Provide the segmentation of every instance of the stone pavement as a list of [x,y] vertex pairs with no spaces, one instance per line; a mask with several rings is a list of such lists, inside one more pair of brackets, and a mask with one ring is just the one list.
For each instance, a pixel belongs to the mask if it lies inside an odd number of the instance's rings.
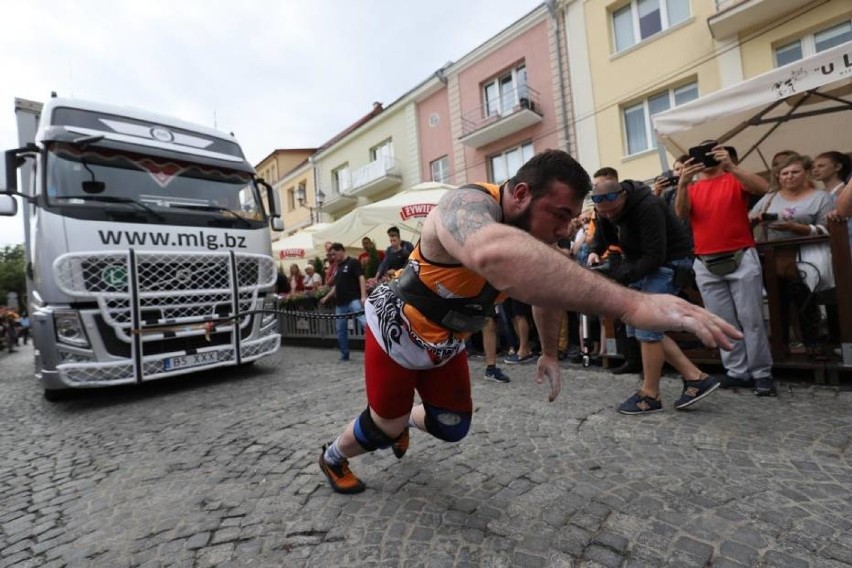
[[475,412],[471,434],[459,444],[447,444],[414,432],[409,453],[399,462],[387,451],[353,460],[353,468],[370,488],[358,496],[341,496],[330,491],[316,464],[320,445],[331,440],[364,406],[361,353],[341,364],[334,351],[288,347],[253,367],[88,394],[64,403],[46,403],[30,375],[31,348],[0,359],[0,567],[236,566],[587,567],[696,566],[836,567],[852,565],[852,393],[846,385],[840,389],[785,383],[778,399],[758,399],[749,393],[720,391],[683,413],[670,406],[679,393],[679,381],[664,380],[665,412],[645,417],[623,417],[613,410],[636,386],[636,377],[619,377],[566,365],[562,395],[549,405],[545,387],[533,384],[534,366],[506,367],[514,382],[507,384],[484,382],[482,361],[473,361]]

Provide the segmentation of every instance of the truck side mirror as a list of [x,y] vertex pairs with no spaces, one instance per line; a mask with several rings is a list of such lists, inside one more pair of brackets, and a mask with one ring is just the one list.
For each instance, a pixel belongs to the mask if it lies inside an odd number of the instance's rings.
[[285,230],[284,223],[280,217],[270,217],[270,225],[272,230],[280,232]]
[[18,150],[14,149],[5,151],[4,161],[5,169],[5,176],[0,177],[0,182],[4,184],[0,189],[3,193],[15,193],[17,190],[17,177],[18,155]]
[[[14,216],[17,214],[18,206],[17,200],[13,196],[9,195],[0,195],[0,216]],[[283,223],[282,225],[282,231],[283,229]]]

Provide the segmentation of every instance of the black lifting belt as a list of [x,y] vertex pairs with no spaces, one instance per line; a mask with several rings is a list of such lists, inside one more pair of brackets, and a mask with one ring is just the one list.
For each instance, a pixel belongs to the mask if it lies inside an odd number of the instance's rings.
[[473,333],[482,329],[485,325],[488,318],[494,315],[494,301],[500,292],[487,282],[477,297],[469,298],[444,298],[435,293],[420,280],[410,267],[404,271],[400,277],[389,284],[390,289],[401,299],[421,312],[427,319],[452,331],[459,332]]

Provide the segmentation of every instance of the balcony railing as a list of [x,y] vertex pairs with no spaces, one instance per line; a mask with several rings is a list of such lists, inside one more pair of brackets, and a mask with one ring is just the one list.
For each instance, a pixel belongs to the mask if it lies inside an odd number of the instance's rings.
[[753,28],[768,24],[812,2],[812,0],[715,0],[716,13],[708,19],[709,27],[714,38],[723,39]]
[[472,110],[462,115],[462,132],[461,143],[474,148],[479,148],[522,130],[539,122],[543,119],[538,91],[526,85],[522,85],[511,91],[501,93],[501,99],[490,104]]
[[402,178],[395,159],[389,156],[382,156],[368,164],[352,171],[351,174],[349,187],[341,192],[344,195],[358,197],[367,197],[386,190],[401,183]]

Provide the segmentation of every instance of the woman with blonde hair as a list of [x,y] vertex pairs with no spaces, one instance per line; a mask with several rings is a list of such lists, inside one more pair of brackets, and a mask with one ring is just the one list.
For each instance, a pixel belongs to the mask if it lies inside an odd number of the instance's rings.
[[[827,216],[831,209],[831,200],[825,191],[815,189],[810,178],[812,163],[809,157],[795,155],[787,158],[778,168],[779,190],[773,193],[764,195],[752,209],[749,216],[753,223],[760,223],[765,241],[790,239],[829,234],[826,227]],[[809,354],[822,358],[817,348],[820,314],[811,290],[799,270],[791,269],[790,274],[785,275],[781,288],[781,306],[788,306],[792,302],[798,309],[803,342]],[[789,311],[782,308],[782,317],[785,343],[789,341]],[[832,277],[829,267],[817,267],[826,273],[817,274],[818,279],[827,280]]]

